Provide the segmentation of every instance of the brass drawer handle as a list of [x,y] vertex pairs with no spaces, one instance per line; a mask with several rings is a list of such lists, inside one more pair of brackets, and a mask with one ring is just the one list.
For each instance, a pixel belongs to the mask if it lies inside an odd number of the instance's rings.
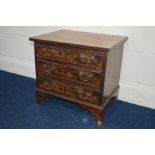
[[88,59],[93,60],[95,60],[95,58],[96,57],[92,56]]
[[44,68],[45,68],[47,73],[51,73],[57,68],[55,66],[51,66],[44,64]]
[[46,89],[50,89],[48,90],[54,89],[60,86],[58,85],[54,82],[51,83],[47,81],[44,81],[44,85]]
[[93,56],[88,55],[84,54],[80,54],[80,61],[89,63],[91,61],[95,61],[95,57]]
[[87,99],[93,95],[91,92],[86,92],[84,89],[77,86],[75,87],[74,88],[75,92],[77,93],[79,98],[86,101],[87,100],[89,100]]
[[45,88],[47,89],[51,89],[51,84],[49,82],[45,81],[44,84]]
[[50,56],[56,52],[56,50],[54,49],[43,48],[44,55],[46,56]]
[[88,98],[92,96],[92,93],[85,94],[80,92],[78,92],[79,98],[83,100],[87,100]]
[[86,82],[90,81],[93,77],[93,74],[91,72],[87,77],[87,79],[85,78],[83,72],[79,72],[79,79],[82,81]]
[[47,52],[47,48],[43,48],[43,52]]

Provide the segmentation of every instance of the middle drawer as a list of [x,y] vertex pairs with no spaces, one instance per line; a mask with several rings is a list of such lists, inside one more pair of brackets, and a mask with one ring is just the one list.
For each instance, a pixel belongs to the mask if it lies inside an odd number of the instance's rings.
[[68,80],[71,80],[76,81],[82,83],[89,84],[98,87],[100,86],[100,73],[95,72],[86,70],[79,68],[68,66],[53,62],[47,62],[42,60],[38,60],[37,62],[37,66],[38,70],[37,72],[40,74],[45,74],[59,77],[64,78]]

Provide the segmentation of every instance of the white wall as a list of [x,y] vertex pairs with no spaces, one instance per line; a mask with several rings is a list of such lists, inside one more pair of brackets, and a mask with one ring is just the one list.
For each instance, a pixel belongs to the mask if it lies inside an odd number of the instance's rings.
[[120,93],[119,98],[122,100],[148,107],[155,108],[155,27],[107,27],[101,26],[103,27],[0,27],[0,69],[31,77],[35,77],[34,61],[33,44],[27,39],[31,36],[53,31],[61,28],[75,30],[92,32],[112,34],[125,35],[129,37],[129,40],[125,43],[123,58],[121,75],[120,84]]
[[33,42],[31,42],[29,41],[29,37],[36,35],[37,35],[54,31],[60,29],[60,27],[26,27],[22,26],[24,27],[0,27],[0,70],[3,70],[23,75],[30,77],[35,77],[35,72],[34,57]]

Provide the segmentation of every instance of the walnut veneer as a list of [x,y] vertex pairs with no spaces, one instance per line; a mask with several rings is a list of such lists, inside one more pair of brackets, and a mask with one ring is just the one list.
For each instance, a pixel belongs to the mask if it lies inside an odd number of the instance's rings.
[[35,51],[36,77],[37,85],[36,96],[38,104],[42,104],[47,97],[55,96],[64,99],[72,101],[79,104],[83,108],[89,111],[94,116],[99,126],[103,121],[104,113],[108,103],[113,97],[117,98],[118,94],[121,63],[124,42],[127,40],[127,37],[120,36],[116,36],[84,32],[80,32],[65,30],[58,31],[30,38],[31,41],[34,41]]

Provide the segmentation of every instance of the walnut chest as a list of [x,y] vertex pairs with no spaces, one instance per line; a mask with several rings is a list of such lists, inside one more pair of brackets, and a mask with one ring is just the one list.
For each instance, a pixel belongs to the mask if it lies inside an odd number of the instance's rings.
[[67,30],[60,30],[58,31],[30,38],[31,41],[34,41],[35,51],[36,77],[37,84],[36,95],[37,103],[42,104],[45,98],[54,96],[77,103],[83,108],[89,111],[94,117],[99,126],[103,121],[105,109],[111,99],[117,99],[118,95],[119,85],[119,81],[123,48],[124,43],[127,39],[127,37],[92,33],[71,31]]

